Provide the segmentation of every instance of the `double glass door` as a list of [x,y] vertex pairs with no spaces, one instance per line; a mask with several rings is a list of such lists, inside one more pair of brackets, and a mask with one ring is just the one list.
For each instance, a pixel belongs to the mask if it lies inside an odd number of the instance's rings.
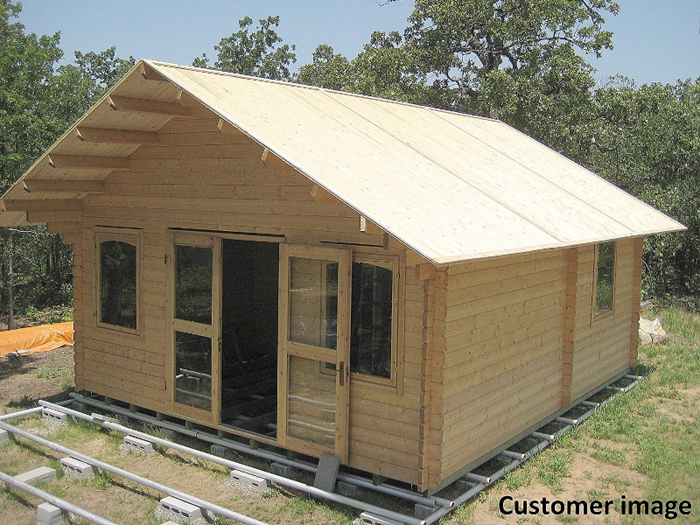
[[[279,283],[277,313],[278,326],[276,439],[281,446],[314,455],[327,452],[347,460],[349,385],[349,336],[351,251],[346,249],[292,245],[281,243],[279,251]],[[221,424],[221,414],[232,407],[222,406],[222,241],[218,236],[180,232],[169,232],[168,331],[172,375],[171,400],[173,412],[206,423]],[[255,400],[245,406],[263,406]],[[263,344],[261,337],[248,345]],[[238,401],[224,396],[228,405]],[[254,421],[260,415],[250,414]]]

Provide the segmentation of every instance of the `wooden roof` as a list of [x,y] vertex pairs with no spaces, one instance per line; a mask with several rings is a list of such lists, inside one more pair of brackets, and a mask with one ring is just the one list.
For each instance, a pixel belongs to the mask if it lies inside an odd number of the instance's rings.
[[[578,245],[685,229],[679,223],[547,147],[499,121],[408,104],[293,84],[151,61],[142,61],[69,131],[51,147],[3,197],[6,210],[53,209],[51,203],[27,205],[24,200],[60,201],[79,199],[92,191],[99,191],[101,180],[113,171],[129,169],[128,157],[144,142],[158,141],[157,131],[174,116],[196,115],[201,111],[212,112],[272,152],[314,182],[433,263],[443,265],[471,259]],[[0,224],[5,224],[4,214],[0,212]]]

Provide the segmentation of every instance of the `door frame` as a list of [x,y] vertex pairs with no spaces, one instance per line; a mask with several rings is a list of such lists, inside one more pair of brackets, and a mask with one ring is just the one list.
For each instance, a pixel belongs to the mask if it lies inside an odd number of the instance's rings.
[[[346,247],[323,247],[280,243],[278,326],[278,390],[277,441],[280,446],[315,456],[325,453],[329,453],[340,458],[341,462],[347,463],[349,451],[349,399],[350,381],[349,364],[352,251]],[[291,257],[333,261],[338,263],[337,341],[335,350],[289,341],[289,262]],[[288,389],[288,367],[290,355],[322,362],[334,362],[336,366],[335,383],[336,387],[335,410],[335,450],[287,435]]]
[[[222,267],[221,239],[216,234],[168,230],[166,238],[167,251],[166,260],[166,332],[165,336],[167,352],[166,359],[168,402],[170,411],[192,419],[218,425],[220,421],[221,401],[220,379],[221,375],[221,343]],[[212,249],[212,324],[208,325],[177,319],[175,315],[175,279],[176,245],[208,248]],[[176,386],[175,373],[176,352],[175,344],[175,331],[183,332],[211,338],[211,408],[210,412],[175,401]]]

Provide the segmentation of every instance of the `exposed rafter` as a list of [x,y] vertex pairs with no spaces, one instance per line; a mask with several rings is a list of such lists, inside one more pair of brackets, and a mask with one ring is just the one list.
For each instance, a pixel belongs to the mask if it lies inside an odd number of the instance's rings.
[[23,181],[25,191],[38,193],[41,192],[55,193],[53,192],[66,193],[104,193],[105,189],[104,185],[101,181],[93,180],[67,180],[45,179],[26,179]]
[[267,148],[265,148],[262,154],[261,159],[265,166],[269,168],[282,169],[289,169],[290,166]]
[[174,116],[191,116],[192,110],[177,103],[134,98],[112,95],[106,99],[108,106],[116,111],[143,114],[150,114]]
[[220,118],[217,124],[217,129],[222,135],[233,136],[240,136],[245,135],[241,131],[223,119]]
[[85,155],[66,155],[52,154],[48,156],[48,163],[53,168],[76,169],[104,169],[125,171],[130,169],[130,163],[128,159],[123,157],[83,156]]
[[316,202],[321,203],[332,203],[337,204],[341,202],[338,199],[323,188],[322,188],[317,185],[313,185],[310,194]]
[[158,73],[150,66],[144,63],[141,63],[140,68],[140,73],[142,77],[146,80],[158,82],[166,82],[164,83],[170,82]]
[[160,138],[158,134],[154,132],[109,129],[80,127],[75,129],[75,137],[82,141],[93,143],[122,144],[145,144],[143,143],[155,144],[160,143]]

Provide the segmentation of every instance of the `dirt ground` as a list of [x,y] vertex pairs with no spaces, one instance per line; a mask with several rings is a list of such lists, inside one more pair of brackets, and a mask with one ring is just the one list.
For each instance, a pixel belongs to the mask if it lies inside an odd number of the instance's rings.
[[68,396],[65,388],[73,386],[73,347],[68,345],[49,352],[39,352],[23,356],[0,358],[0,405],[5,413],[35,405],[35,400]]

